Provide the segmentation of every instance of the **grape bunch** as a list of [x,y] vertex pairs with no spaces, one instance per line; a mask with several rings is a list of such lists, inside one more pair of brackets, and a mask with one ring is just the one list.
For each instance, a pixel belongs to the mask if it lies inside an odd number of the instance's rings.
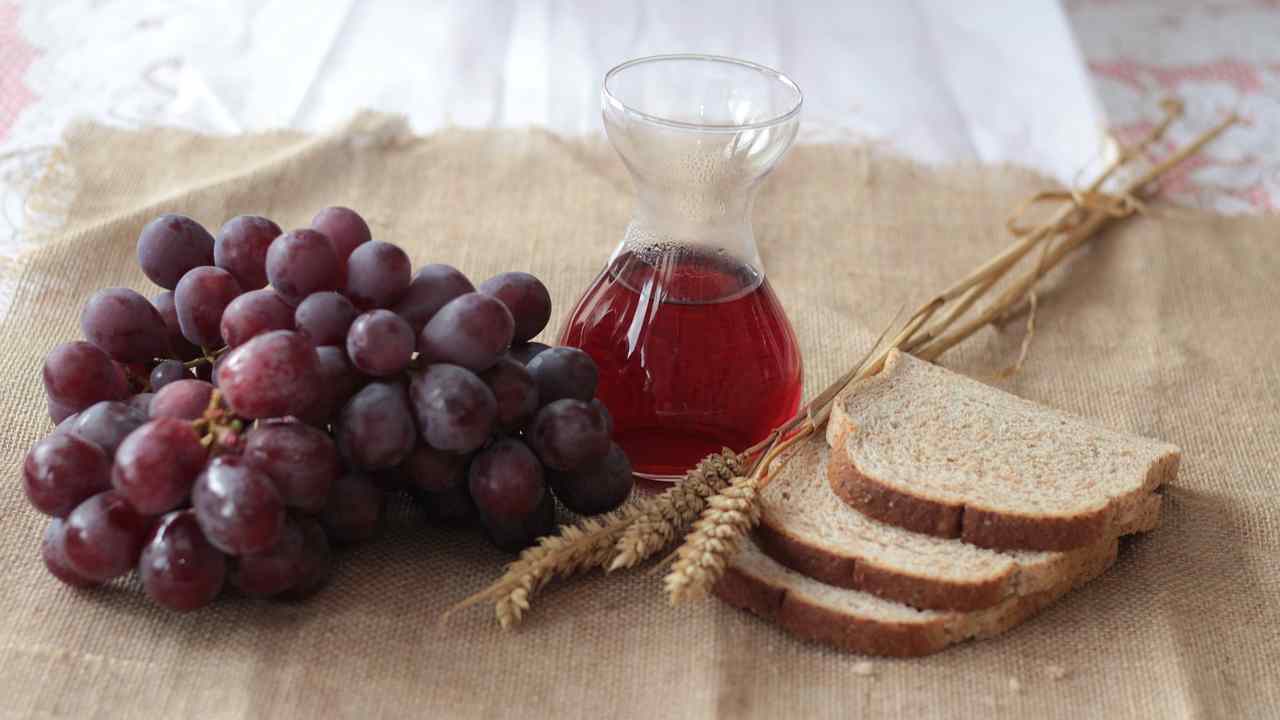
[[286,232],[267,218],[241,215],[226,222],[215,236],[189,217],[165,214],[144,226],[137,243],[138,264],[162,290],[149,300],[130,288],[104,288],[87,300],[80,319],[84,339],[63,343],[46,355],[42,373],[54,430],[28,450],[22,471],[25,492],[34,508],[51,517],[40,550],[50,574],[75,587],[98,586],[135,570],[147,595],[159,605],[184,612],[208,605],[228,585],[250,596],[302,598],[320,588],[329,573],[332,547],[365,541],[379,533],[390,494],[408,494],[436,524],[478,526],[496,546],[512,552],[556,527],[556,502],[581,515],[617,508],[633,490],[628,457],[611,439],[612,419],[595,394],[598,368],[583,351],[533,342],[549,321],[552,301],[545,286],[529,273],[506,272],[475,286],[453,266],[432,263],[413,274],[409,256],[397,245],[372,239],[367,223],[353,210],[334,206],[318,212],[308,228]]

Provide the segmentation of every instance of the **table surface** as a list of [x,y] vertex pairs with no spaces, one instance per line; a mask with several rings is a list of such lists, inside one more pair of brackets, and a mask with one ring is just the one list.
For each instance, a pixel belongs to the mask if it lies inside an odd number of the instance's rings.
[[1247,122],[1170,177],[1163,190],[1173,201],[1237,214],[1275,211],[1280,198],[1280,6],[1273,0],[1201,2],[1193,0],[1030,0],[983,3],[976,13],[967,3],[922,0],[900,3],[810,2],[799,13],[781,0],[712,0],[691,13],[686,1],[584,3],[379,0],[221,0],[0,0],[0,258],[18,255],[34,230],[58,226],[58,209],[27,207],[25,194],[69,123],[85,117],[119,126],[165,124],[224,134],[279,127],[322,129],[337,125],[361,107],[404,113],[419,132],[441,127],[543,126],[564,134],[599,133],[599,80],[607,68],[629,57],[691,50],[749,58],[793,74],[807,94],[801,142],[865,141],[930,162],[972,161],[1026,165],[1069,183],[1106,152],[1105,127],[1122,140],[1138,137],[1159,114],[1158,101],[1175,94],[1188,103],[1187,121],[1172,133],[1163,153],[1233,110]]

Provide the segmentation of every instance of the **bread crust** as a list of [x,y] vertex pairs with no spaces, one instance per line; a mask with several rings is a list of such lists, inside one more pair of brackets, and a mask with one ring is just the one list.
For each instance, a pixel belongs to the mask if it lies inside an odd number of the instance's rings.
[[834,586],[864,591],[918,608],[969,611],[993,606],[1012,593],[1012,570],[974,582],[956,582],[914,575],[878,565],[870,557],[856,558],[836,555],[811,545],[782,527],[765,521],[758,529],[757,537],[764,552],[782,564],[800,573]]
[[880,623],[842,614],[801,597],[790,596],[786,588],[745,572],[732,564],[714,587],[713,593],[726,603],[777,624],[785,630],[802,638],[828,644],[846,651],[870,655],[897,657],[917,657],[940,651],[950,644],[947,631],[940,621],[920,624]]
[[913,531],[945,538],[959,539],[979,547],[1000,550],[1068,551],[1103,541],[1110,536],[1125,533],[1124,527],[1133,523],[1143,500],[1177,472],[1178,455],[1169,455],[1154,464],[1147,482],[1135,492],[1117,499],[1105,508],[1071,517],[1013,515],[1006,512],[989,512],[978,508],[952,505],[929,498],[899,492],[860,472],[843,445],[832,450],[828,468],[828,481],[834,493],[849,506],[876,520]]
[[727,603],[778,625],[792,634],[851,652],[887,657],[916,657],[935,653],[951,645],[971,639],[989,638],[1021,623],[1074,588],[1086,583],[1104,572],[1115,560],[1118,542],[1114,541],[1081,563],[1078,574],[1040,592],[1008,598],[996,606],[977,611],[933,613],[915,622],[879,619],[830,607],[817,598],[788,586],[786,582],[753,573],[732,562],[714,589],[714,594]]
[[[874,547],[856,543],[844,547],[811,530],[806,523],[789,523],[790,513],[774,512],[767,500],[756,535],[757,544],[765,554],[787,568],[832,586],[864,591],[882,598],[926,610],[972,611],[991,607],[1014,595],[1039,593],[1071,576],[1099,550],[1092,545],[1040,558],[1010,557],[1002,567],[993,566],[965,576],[941,577],[927,569],[898,564],[875,552]],[[817,440],[799,446],[795,452],[820,456],[795,458],[775,482],[782,484],[781,502],[805,502],[786,488],[792,483],[821,483],[846,472],[847,459],[841,462],[842,453],[829,451]],[[1148,494],[1127,510],[1105,542],[1113,546],[1115,536],[1150,531],[1159,525],[1163,498],[1157,494]],[[815,477],[808,477],[809,468],[813,466]],[[792,471],[804,474],[791,477]]]
[[[829,482],[833,490],[845,503],[876,520],[912,531],[944,538],[959,539],[979,547],[1000,550],[1066,551],[1100,542],[1118,533],[1116,528],[1130,521],[1146,497],[1176,476],[1181,452],[1168,444],[1151,463],[1141,484],[1122,495],[1110,498],[1098,507],[1081,509],[1071,515],[1029,514],[941,499],[881,481],[873,472],[865,472],[858,466],[855,442],[859,428],[839,397],[833,407],[826,438],[832,449],[832,466],[839,465],[829,472]],[[921,361],[894,351],[889,357],[881,374],[864,380],[845,392],[857,392],[873,383],[882,382],[886,374]]]

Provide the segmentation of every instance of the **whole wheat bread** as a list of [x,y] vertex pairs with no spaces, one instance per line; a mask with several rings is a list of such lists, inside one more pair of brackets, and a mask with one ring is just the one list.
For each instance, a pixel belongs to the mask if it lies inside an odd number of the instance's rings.
[[1098,545],[1078,567],[1076,574],[1038,593],[1010,597],[993,607],[971,612],[919,610],[865,592],[828,585],[788,569],[765,554],[753,540],[748,540],[714,588],[715,594],[729,604],[747,610],[801,637],[823,642],[847,651],[884,656],[919,656],[939,651],[950,645],[970,639],[994,636],[1018,624],[1066,593],[1103,573],[1115,559],[1116,544]]
[[875,519],[913,531],[948,538],[960,538],[977,546],[1006,549],[1066,550],[1100,542],[1117,534],[1117,527],[1137,515],[1146,496],[1176,475],[1181,452],[1173,445],[1099,428],[1084,420],[1033,403],[906,354],[892,352],[881,372],[852,386],[835,402],[827,433],[829,443],[847,454],[848,463],[831,477],[833,490],[847,503]]
[[[938,538],[878,522],[849,507],[831,491],[827,472],[840,476],[843,453],[835,452],[835,462],[828,464],[828,449],[822,439],[816,436],[796,446],[787,463],[762,492],[762,515],[757,537],[761,550],[785,566],[828,584],[865,591],[918,608],[953,610],[975,610],[995,606],[1011,597],[1043,593],[1079,575],[1095,556],[1111,553],[1110,547],[1096,548],[1095,544],[1063,552],[1041,551],[998,551],[974,546],[957,539]],[[1138,506],[1138,513],[1116,528],[1118,535],[1152,530],[1159,522],[1162,497],[1150,493]],[[1115,546],[1115,537],[1102,539],[1101,544]]]

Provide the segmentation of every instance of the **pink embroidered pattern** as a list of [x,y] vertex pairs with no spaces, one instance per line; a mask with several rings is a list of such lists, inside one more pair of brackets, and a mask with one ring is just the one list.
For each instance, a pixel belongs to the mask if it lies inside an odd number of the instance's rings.
[[1234,59],[1223,58],[1212,62],[1193,65],[1152,65],[1140,63],[1129,59],[1089,62],[1089,68],[1092,73],[1127,85],[1137,91],[1142,91],[1152,83],[1168,91],[1176,90],[1179,85],[1188,82],[1214,82],[1228,84],[1241,93],[1263,92],[1264,88],[1259,67]]
[[16,3],[0,1],[0,140],[4,139],[21,111],[35,100],[37,96],[23,83],[23,75],[37,56],[37,51],[25,42],[19,31],[19,9]]
[[[1280,125],[1280,43],[1269,41],[1280,34],[1280,0],[1219,0],[1173,4],[1160,0],[1068,0],[1066,8],[1108,120],[1119,140],[1133,142],[1151,128],[1146,119],[1161,99],[1174,96],[1187,103],[1189,117],[1199,124],[1211,123],[1232,112],[1243,120],[1222,141],[1168,175],[1161,184],[1161,193],[1175,202],[1229,212],[1274,212],[1280,205],[1280,156],[1275,153],[1275,137]],[[1152,158],[1160,158],[1172,151],[1168,145],[1151,149]]]

